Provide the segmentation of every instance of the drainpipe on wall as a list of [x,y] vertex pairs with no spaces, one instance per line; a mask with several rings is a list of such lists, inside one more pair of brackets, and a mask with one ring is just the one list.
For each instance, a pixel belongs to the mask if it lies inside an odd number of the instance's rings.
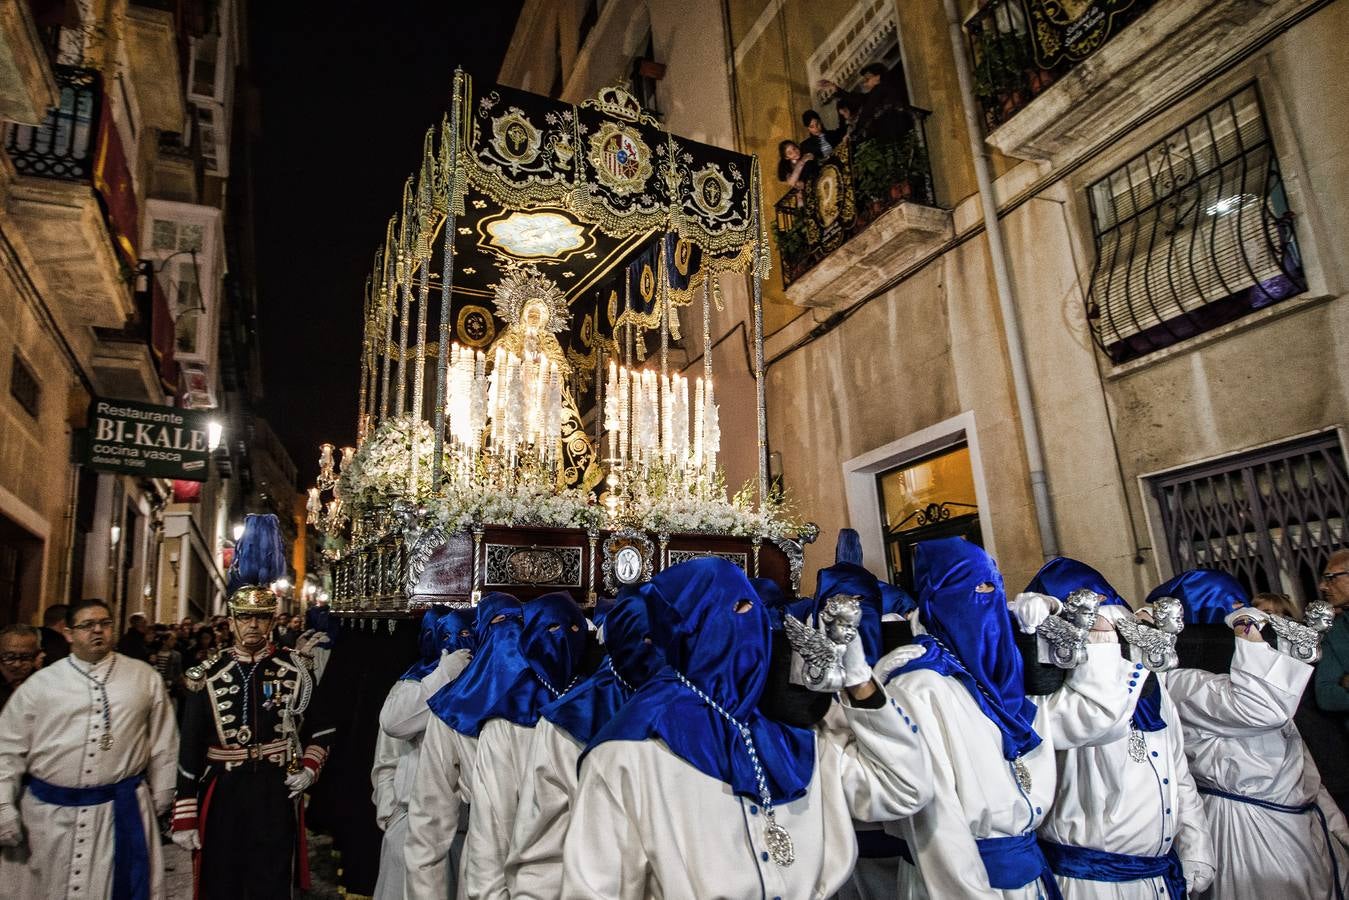
[[1042,552],[1045,560],[1060,554],[1038,423],[1033,403],[1030,381],[1025,357],[1018,311],[1008,270],[1006,253],[992,188],[991,167],[973,93],[973,81],[956,0],[944,0],[949,32],[965,121],[972,153],[982,212],[988,243],[1026,454]]

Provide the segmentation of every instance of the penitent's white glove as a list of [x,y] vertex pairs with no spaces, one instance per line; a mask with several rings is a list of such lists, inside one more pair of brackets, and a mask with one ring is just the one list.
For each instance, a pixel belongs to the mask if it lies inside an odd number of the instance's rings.
[[1205,861],[1182,859],[1182,867],[1187,895],[1192,897],[1207,890],[1211,886],[1215,873],[1214,867]]
[[1243,619],[1248,619],[1257,629],[1261,629],[1269,622],[1269,616],[1259,609],[1252,607],[1243,607],[1228,614],[1224,619],[1225,626],[1234,630]]
[[1062,610],[1061,601],[1049,595],[1031,592],[1022,592],[1007,604],[1009,609],[1016,618],[1021,631],[1026,634],[1033,634],[1046,619]]
[[182,830],[176,830],[171,832],[171,839],[174,844],[187,851],[196,851],[201,849],[199,834],[198,829],[186,829]]
[[297,772],[286,777],[285,782],[286,787],[290,790],[289,799],[294,799],[302,794],[317,780],[313,771],[307,767],[303,767]]
[[895,672],[926,654],[927,648],[921,644],[913,643],[899,646],[887,654],[878,661],[873,670],[876,680],[883,685],[892,677]]
[[472,651],[468,649],[460,649],[452,652],[443,653],[439,665],[448,681],[453,681],[463,672],[472,658]]
[[0,847],[17,847],[23,843],[23,833],[20,820],[16,815],[0,821]]
[[842,659],[843,679],[842,683],[845,688],[852,687],[869,682],[872,677],[872,667],[867,663],[861,639],[860,634],[852,639],[845,649]]

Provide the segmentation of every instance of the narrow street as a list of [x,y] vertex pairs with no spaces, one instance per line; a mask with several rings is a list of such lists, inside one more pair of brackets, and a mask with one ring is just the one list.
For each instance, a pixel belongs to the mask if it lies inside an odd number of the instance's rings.
[[[341,896],[336,883],[336,863],[331,854],[331,838],[311,833],[309,837],[310,862],[312,882],[311,890],[300,893],[301,900],[332,900]],[[168,844],[163,847],[165,862],[165,895],[168,900],[192,900],[192,865],[190,854],[174,844]]]

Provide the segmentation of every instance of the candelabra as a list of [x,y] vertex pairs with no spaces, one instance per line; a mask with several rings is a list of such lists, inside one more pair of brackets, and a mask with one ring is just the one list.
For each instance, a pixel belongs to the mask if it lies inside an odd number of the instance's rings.
[[650,370],[629,369],[611,362],[605,386],[603,421],[608,447],[608,507],[611,517],[621,518],[624,509],[645,495],[657,493],[666,497],[685,496],[704,499],[716,482],[717,456],[720,449],[719,410],[711,377],[696,378],[690,404],[689,380],[680,374],[663,375]]
[[[356,455],[355,447],[342,447],[337,463],[334,463],[334,446],[326,442],[320,445],[319,471],[315,486],[309,488],[306,502],[307,523],[316,527],[323,534],[334,534],[341,530],[346,518],[339,486],[340,473],[351,465]],[[331,498],[324,502],[323,493],[331,493]]]

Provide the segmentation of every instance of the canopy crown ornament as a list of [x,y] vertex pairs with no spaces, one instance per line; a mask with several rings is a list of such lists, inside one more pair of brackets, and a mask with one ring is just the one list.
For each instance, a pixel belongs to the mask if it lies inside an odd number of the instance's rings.
[[565,295],[552,280],[530,265],[510,264],[503,279],[493,287],[496,312],[508,325],[521,328],[525,331],[556,333],[566,330],[570,321],[570,313]]
[[629,91],[624,83],[620,82],[613,85],[600,88],[593,99],[583,101],[582,106],[595,109],[604,114],[636,123],[642,123],[655,126],[659,124],[655,118],[645,111],[635,96]]

